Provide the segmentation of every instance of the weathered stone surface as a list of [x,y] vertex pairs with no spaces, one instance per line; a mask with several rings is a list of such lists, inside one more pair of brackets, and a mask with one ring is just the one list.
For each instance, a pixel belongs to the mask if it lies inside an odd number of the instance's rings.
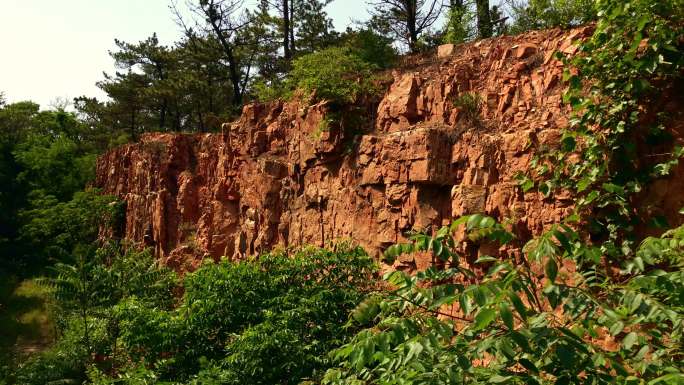
[[437,47],[437,56],[440,58],[444,58],[453,55],[455,52],[455,45],[453,44],[444,44]]
[[[561,63],[553,58],[554,51],[573,52],[574,40],[590,34],[588,27],[566,32],[552,30],[486,40],[458,47],[458,53],[403,73],[395,71],[394,80],[378,106],[373,126],[357,139],[345,136],[345,130],[334,127],[322,132],[319,127],[330,111],[326,102],[307,107],[296,101],[246,105],[238,121],[224,125],[222,134],[147,134],[139,143],[118,147],[98,160],[96,185],[106,193],[116,194],[127,201],[125,237],[151,247],[160,258],[178,269],[193,269],[204,256],[240,258],[281,246],[310,244],[319,245],[338,239],[353,239],[373,254],[402,239],[409,229],[437,228],[457,215],[481,212],[509,221],[522,242],[570,212],[571,199],[546,200],[536,192],[522,193],[513,175],[529,168],[532,143],[558,144],[560,128],[567,123],[568,110],[561,106]],[[684,206],[684,193],[675,198],[666,192],[684,188],[684,167],[675,171],[680,178],[667,181],[643,202],[649,208]],[[453,102],[466,92],[479,95],[483,103],[476,119],[469,119]]]

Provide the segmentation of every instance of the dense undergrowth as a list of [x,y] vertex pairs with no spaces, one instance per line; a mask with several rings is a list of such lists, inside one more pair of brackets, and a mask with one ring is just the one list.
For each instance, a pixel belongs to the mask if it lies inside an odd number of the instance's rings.
[[327,353],[348,340],[356,329],[345,326],[348,314],[373,286],[374,262],[361,249],[341,244],[330,250],[306,248],[293,252],[276,252],[248,261],[208,263],[183,277],[181,297],[176,274],[156,264],[148,252],[125,251],[113,244],[96,251],[74,265],[57,265],[56,277],[45,282],[59,303],[58,313],[62,334],[55,346],[20,366],[13,381],[23,384],[71,383],[91,382],[97,384],[130,383],[249,384],[298,383],[305,379],[318,377],[331,363]]

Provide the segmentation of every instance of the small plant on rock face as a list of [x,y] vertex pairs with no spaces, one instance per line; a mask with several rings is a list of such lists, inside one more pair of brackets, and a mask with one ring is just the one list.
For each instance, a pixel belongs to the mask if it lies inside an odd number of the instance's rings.
[[319,140],[323,132],[326,132],[330,130],[330,126],[333,121],[332,118],[327,117],[323,117],[320,121],[316,129],[312,134],[313,139],[315,140]]
[[463,115],[466,121],[470,123],[476,123],[480,117],[483,102],[482,98],[478,93],[472,92],[468,92],[460,95],[454,100],[454,106],[458,108]]
[[292,61],[292,69],[283,80],[277,80],[267,83],[263,81],[254,82],[253,88],[256,98],[260,101],[265,102],[279,99],[289,99],[295,95],[303,95],[312,103],[324,100],[339,104],[353,103],[365,95],[375,95],[379,91],[374,82],[375,78],[374,73],[379,67],[360,57],[361,52],[352,47],[333,47],[301,56]]

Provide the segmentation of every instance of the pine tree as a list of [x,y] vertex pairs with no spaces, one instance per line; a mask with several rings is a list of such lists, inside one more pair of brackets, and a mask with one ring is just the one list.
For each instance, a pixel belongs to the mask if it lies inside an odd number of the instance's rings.
[[419,39],[421,35],[429,30],[438,20],[443,8],[443,3],[439,0],[374,0],[369,3],[371,6],[370,12],[371,16],[370,24],[373,29],[384,34],[386,34],[406,44],[411,52],[419,52]]

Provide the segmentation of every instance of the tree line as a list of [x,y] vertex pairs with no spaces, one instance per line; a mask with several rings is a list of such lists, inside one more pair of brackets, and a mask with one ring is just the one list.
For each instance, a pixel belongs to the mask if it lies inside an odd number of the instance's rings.
[[492,5],[489,0],[372,0],[367,3],[368,21],[359,22],[343,31],[336,31],[326,8],[333,0],[260,0],[254,7],[247,7],[242,0],[198,0],[180,4],[172,1],[170,8],[183,34],[179,40],[169,46],[161,44],[156,34],[138,42],[115,41],[116,50],[109,52],[118,70],[113,74],[106,74],[96,85],[108,95],[107,101],[82,95],[74,100],[76,110],[86,123],[98,129],[117,132],[119,136],[134,140],[141,133],[151,131],[210,131],[218,129],[221,123],[236,116],[245,102],[264,99],[262,91],[267,88],[278,89],[287,81],[295,59],[332,47],[354,47],[358,51],[391,53],[363,59],[382,69],[392,64],[392,53],[415,53],[430,49],[441,43],[461,43],[475,39],[556,26],[569,27],[587,22],[595,17],[591,0],[506,0],[502,3]]

